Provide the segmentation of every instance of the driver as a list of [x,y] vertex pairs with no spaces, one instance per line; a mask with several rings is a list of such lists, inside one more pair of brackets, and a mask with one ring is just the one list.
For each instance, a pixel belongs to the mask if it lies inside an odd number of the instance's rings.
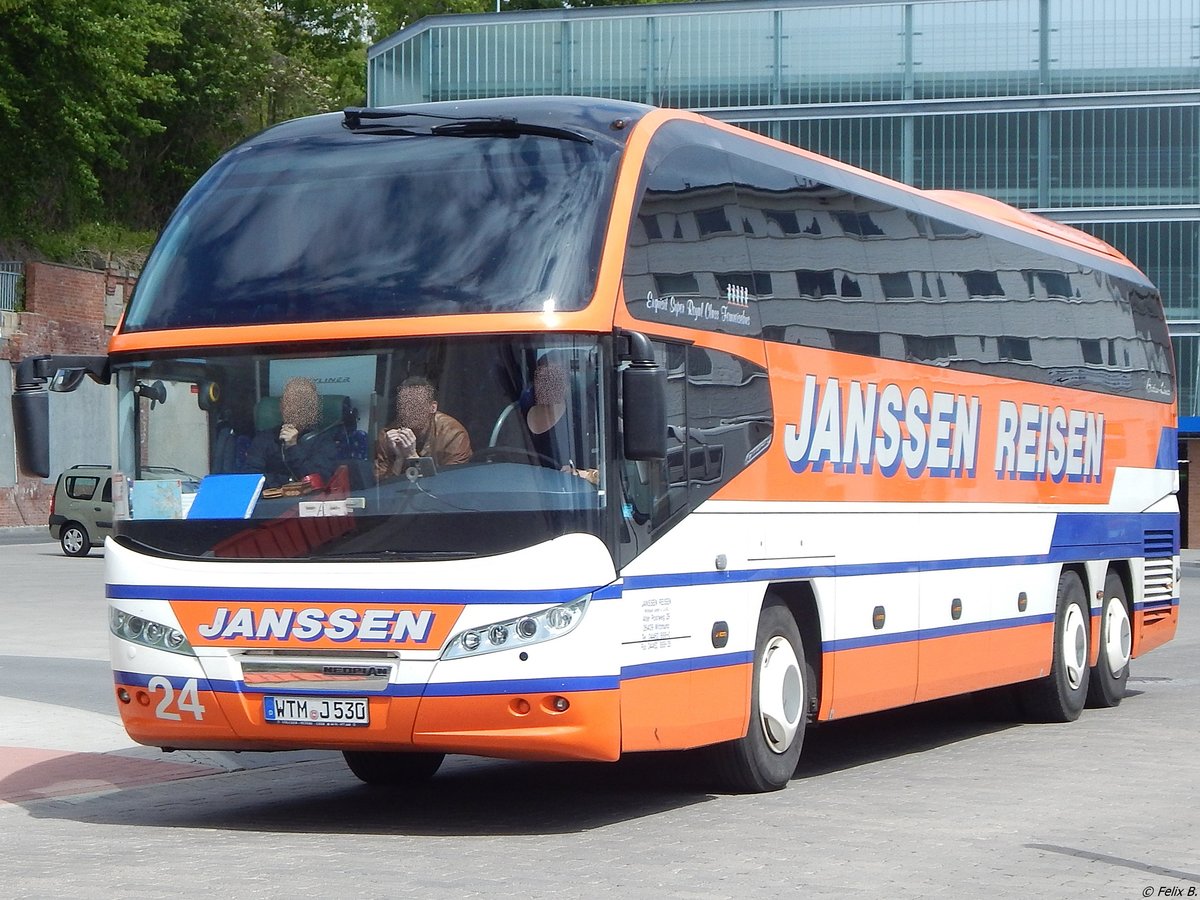
[[397,390],[395,410],[396,418],[392,427],[380,433],[377,443],[374,464],[376,479],[403,474],[409,460],[421,457],[431,457],[439,468],[468,462],[472,455],[469,436],[463,425],[451,416],[439,411],[435,389],[426,378],[414,376],[406,379]]

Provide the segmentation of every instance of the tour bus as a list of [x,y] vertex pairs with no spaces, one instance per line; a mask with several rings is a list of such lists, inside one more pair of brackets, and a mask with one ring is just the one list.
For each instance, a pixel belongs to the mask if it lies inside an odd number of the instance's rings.
[[[105,549],[115,700],[131,737],[161,749],[337,750],[365,783],[402,783],[432,776],[446,753],[541,760],[614,761],[626,753],[694,749],[716,782],[735,792],[780,789],[793,776],[808,725],[970,692],[1004,689],[1028,719],[1063,722],[1122,701],[1131,660],[1173,637],[1178,613],[1177,434],[1172,350],[1156,288],[1122,254],[1093,237],[978,195],[919,190],[691,113],[599,99],[542,97],[354,109],[280,124],[228,151],[185,197],[156,245],[106,357],[25,359],[14,395],[26,468],[45,468],[48,392],[74,389],[85,376],[113,386],[115,530]],[[196,484],[147,478],[152,466],[195,474]],[[278,470],[295,447],[321,450]]]

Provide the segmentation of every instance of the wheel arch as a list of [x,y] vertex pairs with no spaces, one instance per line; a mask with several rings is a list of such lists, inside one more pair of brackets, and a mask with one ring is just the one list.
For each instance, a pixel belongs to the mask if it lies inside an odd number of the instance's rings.
[[1109,574],[1115,573],[1120,579],[1125,595],[1126,612],[1132,622],[1133,616],[1133,585],[1131,564],[1128,559],[1112,559],[1070,564],[1063,567],[1063,571],[1075,571],[1081,579],[1088,602],[1089,615],[1090,663],[1093,667],[1098,663],[1101,620],[1104,599],[1103,595]]
[[772,598],[776,598],[785,604],[796,622],[801,638],[806,662],[812,669],[812,683],[809,687],[809,717],[812,721],[821,707],[823,692],[823,680],[822,629],[815,591],[810,582],[775,582],[768,585],[764,599],[764,604]]
[[1125,595],[1126,610],[1132,620],[1133,613],[1134,591],[1131,561],[1125,559],[1109,561],[1106,573],[1114,573],[1120,578]]

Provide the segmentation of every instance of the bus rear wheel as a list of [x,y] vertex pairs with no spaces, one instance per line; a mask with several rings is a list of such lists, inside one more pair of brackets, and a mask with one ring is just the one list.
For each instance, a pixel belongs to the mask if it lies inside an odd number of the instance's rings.
[[1060,577],[1055,618],[1051,671],[1046,677],[1021,684],[1020,695],[1023,708],[1028,718],[1036,722],[1068,722],[1076,720],[1083,709],[1089,686],[1089,653],[1090,613],[1085,590],[1078,573],[1066,570]]
[[435,774],[445,758],[445,754],[421,752],[353,751],[343,751],[344,758],[352,773],[364,783],[383,786],[399,786],[415,784],[427,781]]
[[1106,578],[1101,618],[1097,664],[1091,672],[1086,704],[1093,708],[1107,708],[1116,707],[1124,697],[1131,655],[1131,627],[1124,586],[1118,574],[1110,571]]
[[795,619],[783,602],[771,601],[763,609],[758,626],[752,683],[750,723],[745,737],[714,747],[717,774],[724,786],[737,793],[751,793],[778,790],[786,786],[794,774],[802,748],[808,707],[808,678],[803,646]]

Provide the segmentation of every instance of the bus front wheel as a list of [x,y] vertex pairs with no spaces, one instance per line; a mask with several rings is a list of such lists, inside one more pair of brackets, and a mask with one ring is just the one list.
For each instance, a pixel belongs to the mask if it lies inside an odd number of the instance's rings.
[[343,751],[344,758],[352,773],[366,784],[386,786],[400,786],[420,783],[431,779],[444,760],[444,754],[421,752]]
[[750,723],[745,737],[714,747],[718,777],[728,789],[741,793],[773,791],[785,787],[795,772],[803,742],[808,706],[808,678],[803,646],[795,619],[784,603],[771,600],[763,609],[758,626],[752,683]]
[[1066,570],[1060,577],[1054,625],[1051,672],[1043,678],[1022,684],[1020,692],[1022,705],[1028,717],[1037,722],[1068,722],[1076,720],[1083,709],[1089,686],[1089,652],[1090,612],[1085,590],[1078,573]]

